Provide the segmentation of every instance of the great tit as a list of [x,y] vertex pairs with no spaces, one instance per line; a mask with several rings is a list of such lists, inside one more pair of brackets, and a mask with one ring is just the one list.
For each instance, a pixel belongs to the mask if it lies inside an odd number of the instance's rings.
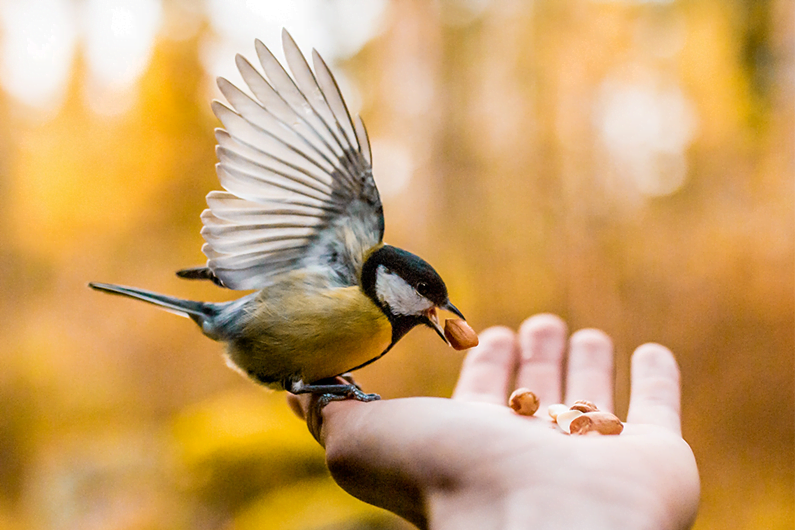
[[464,317],[450,301],[445,283],[431,265],[412,253],[383,243],[384,221],[382,205],[372,173],[370,143],[361,117],[352,120],[334,77],[316,50],[312,52],[314,72],[289,34],[283,30],[281,38],[291,77],[264,44],[257,40],[254,46],[265,77],[240,54],[235,63],[254,98],[220,77],[217,84],[230,106],[214,100],[211,107],[225,128],[216,130],[217,174],[224,191],[211,191],[207,197],[208,208],[201,214],[206,265],[177,271],[179,278],[210,280],[219,286],[237,290],[258,290],[232,302],[214,303],[184,300],[140,289],[101,283],[88,284],[95,289],[144,301],[194,320],[206,336],[226,344],[227,364],[261,384],[297,394],[318,392],[328,399],[353,398],[364,401],[378,399],[378,394],[365,394],[355,385],[330,379],[362,367],[385,355],[411,328],[424,323],[446,340],[438,319],[437,308]]

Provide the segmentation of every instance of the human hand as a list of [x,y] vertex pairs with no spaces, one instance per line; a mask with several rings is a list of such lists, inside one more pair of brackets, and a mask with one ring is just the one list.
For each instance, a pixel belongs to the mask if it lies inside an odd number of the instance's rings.
[[[491,328],[480,334],[480,345],[468,352],[452,399],[432,398],[407,398],[365,403],[350,400],[331,403],[321,410],[312,403],[316,396],[289,397],[294,407],[299,406],[326,452],[327,463],[335,481],[348,492],[366,502],[390,510],[422,528],[442,529],[565,528],[612,529],[688,529],[695,519],[699,495],[699,477],[692,451],[681,437],[679,371],[673,355],[661,345],[647,344],[638,348],[632,357],[630,405],[624,431],[618,436],[570,436],[560,432],[546,414],[547,404],[586,399],[596,403],[601,410],[612,411],[613,377],[613,347],[610,338],[598,330],[580,330],[569,341],[565,401],[562,397],[562,363],[567,341],[567,326],[554,315],[537,315],[525,321],[517,335],[506,327]],[[537,417],[518,416],[505,405],[512,386],[530,388],[542,402]]]

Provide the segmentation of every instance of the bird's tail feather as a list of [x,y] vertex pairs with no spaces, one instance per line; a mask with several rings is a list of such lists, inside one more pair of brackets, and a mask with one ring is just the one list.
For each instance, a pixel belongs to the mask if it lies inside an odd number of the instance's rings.
[[153,304],[163,309],[192,319],[201,325],[204,320],[212,315],[211,305],[206,303],[181,299],[141,289],[117,285],[91,282],[87,285],[93,289],[107,293],[120,295],[132,298]]

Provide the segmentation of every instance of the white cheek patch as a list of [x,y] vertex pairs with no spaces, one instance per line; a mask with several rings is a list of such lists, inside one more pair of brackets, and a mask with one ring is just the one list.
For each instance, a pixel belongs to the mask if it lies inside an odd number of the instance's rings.
[[384,265],[379,265],[376,274],[376,294],[379,300],[390,307],[392,312],[401,315],[419,315],[431,308],[435,304],[421,295],[410,285],[402,278],[396,274],[389,272]]

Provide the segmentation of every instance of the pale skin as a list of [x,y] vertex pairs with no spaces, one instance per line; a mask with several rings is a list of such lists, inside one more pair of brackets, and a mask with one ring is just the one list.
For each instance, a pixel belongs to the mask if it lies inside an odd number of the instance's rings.
[[[468,352],[452,398],[407,398],[365,403],[353,401],[332,402],[319,413],[310,396],[290,397],[291,405],[300,411],[326,451],[327,464],[335,481],[352,495],[400,515],[423,529],[443,530],[536,529],[690,529],[696,515],[700,485],[694,454],[681,436],[679,369],[671,352],[659,344],[644,344],[632,356],[630,405],[624,431],[619,436],[569,436],[559,431],[545,412],[549,404],[587,399],[603,410],[613,410],[613,347],[611,339],[601,331],[586,328],[569,336],[564,321],[546,313],[527,319],[517,333],[505,327],[490,328],[480,334],[480,345]],[[507,407],[507,396],[517,387],[529,387],[541,399],[541,407],[534,417],[520,417]],[[565,375],[562,368],[565,355],[569,362]]]

